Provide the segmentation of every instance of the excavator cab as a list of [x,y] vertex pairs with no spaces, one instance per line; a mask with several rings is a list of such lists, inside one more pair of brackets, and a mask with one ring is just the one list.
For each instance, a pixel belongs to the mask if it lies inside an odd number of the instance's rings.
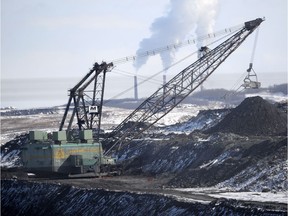
[[261,87],[261,83],[259,82],[258,81],[257,75],[253,69],[253,63],[251,63],[250,62],[249,67],[247,70],[248,74],[247,75],[244,79],[243,81],[245,82],[241,85],[241,86],[245,88],[246,90],[247,88],[254,89],[259,89]]

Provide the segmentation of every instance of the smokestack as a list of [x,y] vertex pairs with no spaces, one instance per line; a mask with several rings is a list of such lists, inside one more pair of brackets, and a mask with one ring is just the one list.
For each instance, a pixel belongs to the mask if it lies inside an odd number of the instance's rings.
[[137,100],[138,100],[138,84],[137,77],[135,74],[134,79],[134,99]]
[[163,87],[166,83],[166,74],[163,74]]
[[163,77],[163,94],[167,93],[166,92],[166,86],[165,88],[166,80],[166,72],[164,72]]

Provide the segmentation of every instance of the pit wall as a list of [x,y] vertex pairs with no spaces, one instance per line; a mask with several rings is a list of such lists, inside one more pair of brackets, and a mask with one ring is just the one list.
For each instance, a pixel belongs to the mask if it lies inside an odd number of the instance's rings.
[[161,215],[175,216],[179,215],[183,216],[188,215],[286,215],[285,210],[268,211],[252,205],[246,206],[237,201],[232,201],[224,200],[211,202],[210,204],[193,203],[188,201],[181,202],[165,196],[146,194],[137,194],[126,192],[117,192],[94,189],[82,189],[71,186],[49,184],[12,180],[1,180],[1,216],[20,215],[35,215],[39,216],[66,215],[80,215],[84,216],[99,215]]

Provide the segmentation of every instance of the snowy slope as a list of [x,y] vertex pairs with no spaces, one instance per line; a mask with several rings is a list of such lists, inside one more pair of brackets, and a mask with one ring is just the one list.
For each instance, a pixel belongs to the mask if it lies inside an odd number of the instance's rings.
[[[7,144],[5,147],[1,148],[0,161],[1,159],[1,166],[9,167],[13,167],[15,163],[19,165],[19,149],[14,150],[13,145],[20,146],[26,143],[28,141],[23,137],[31,130],[41,130],[50,132],[57,131],[64,112],[64,107],[59,107],[55,108],[46,108],[23,110],[18,110],[13,108],[1,109],[1,145]],[[158,126],[161,125],[162,127],[177,123],[179,124],[194,117],[201,110],[206,110],[212,108],[219,108],[223,106],[221,103],[211,103],[207,106],[199,106],[188,104],[182,104],[177,107],[166,116],[158,122]],[[111,107],[103,107],[102,128],[107,131],[108,131],[123,121],[133,110]],[[197,124],[205,125],[206,118],[202,118]],[[174,129],[179,131],[182,126],[173,126]],[[192,129],[188,124],[186,127],[188,131]],[[164,131],[171,132],[169,128]],[[163,127],[159,132],[163,131]]]
[[[179,106],[162,120],[158,124],[159,128],[151,133],[146,133],[151,137],[135,140],[130,144],[121,150],[118,155],[119,159],[126,164],[126,173],[152,175],[160,175],[168,173],[176,177],[166,186],[173,187],[199,187],[216,186],[219,188],[230,188],[234,191],[284,191],[288,189],[287,183],[287,154],[286,137],[242,136],[230,133],[219,133],[205,134],[198,129],[206,129],[221,121],[230,111],[229,109],[219,109],[223,104],[212,103],[207,107],[196,106],[187,104]],[[56,122],[60,120],[62,115],[61,110],[56,113],[48,113],[44,114],[12,117],[10,116],[1,116],[1,120],[5,120],[7,124],[11,123],[10,128],[1,136],[5,136],[9,133],[15,135],[16,128],[12,127],[22,118],[30,119],[32,121],[22,121],[23,124],[17,126],[23,129],[23,133],[27,132],[25,128],[48,130],[52,130],[56,128]],[[27,142],[27,135],[23,134],[10,141],[1,147],[1,167],[12,167],[20,165],[19,155],[20,153],[19,149],[23,144]],[[131,110],[117,108],[105,107],[105,111],[103,114],[103,127],[108,130],[120,123],[126,116],[130,114]],[[55,123],[50,125],[47,119]],[[218,108],[215,110],[210,110],[207,108]]]

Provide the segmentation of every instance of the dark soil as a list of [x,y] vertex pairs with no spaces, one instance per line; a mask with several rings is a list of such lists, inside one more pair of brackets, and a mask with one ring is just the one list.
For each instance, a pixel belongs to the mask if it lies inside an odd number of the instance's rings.
[[[249,207],[237,208],[251,202],[225,201],[217,200],[213,201],[207,196],[187,194],[166,188],[183,187],[207,187],[216,185],[232,179],[229,187],[235,187],[235,191],[260,191],[267,186],[267,191],[287,191],[287,181],[286,168],[282,164],[287,162],[287,122],[286,113],[278,107],[271,104],[259,97],[246,98],[241,104],[230,112],[221,122],[204,132],[196,130],[188,135],[184,134],[158,134],[148,137],[151,139],[137,139],[122,148],[118,156],[123,159],[124,171],[124,176],[110,178],[88,179],[29,179],[30,183],[19,181],[20,180],[27,180],[27,176],[20,169],[2,170],[2,205],[5,209],[4,215],[8,212],[12,216],[14,206],[22,200],[27,200],[29,194],[33,195],[19,209],[34,209],[36,215],[40,212],[44,203],[49,201],[45,200],[48,193],[53,197],[53,205],[59,203],[59,209],[53,213],[62,214],[68,207],[75,203],[75,209],[89,208],[101,215],[103,207],[111,206],[111,202],[103,202],[101,206],[98,201],[102,199],[113,200],[117,204],[115,208],[123,202],[123,197],[118,195],[122,193],[131,196],[136,205],[132,205],[130,201],[121,209],[123,214],[127,213],[125,208],[136,206],[137,211],[139,206],[151,200],[165,199],[165,203],[152,203],[146,206],[158,208],[163,205],[167,206],[171,205],[171,216],[174,213],[175,199],[169,199],[165,196],[175,196],[197,200],[212,201],[208,206],[198,205],[209,211],[204,211],[203,215],[211,215],[213,208],[221,207],[216,211],[217,215],[242,213],[242,215],[262,215],[262,211],[255,207],[253,211]],[[22,145],[27,142],[28,137],[26,133],[12,140],[1,147],[1,152],[4,156],[14,151],[20,150]],[[200,112],[199,118],[193,118],[196,122],[202,117],[211,117],[211,112]],[[183,212],[187,211],[187,216],[195,212],[186,209],[186,203],[190,209],[191,203],[179,202],[185,206]],[[100,188],[107,190],[121,190],[121,193],[109,192],[94,190]],[[87,196],[91,191],[91,197],[98,197],[95,203]],[[252,182],[243,187],[237,187],[244,182]],[[67,184],[74,187],[59,186],[53,184]],[[32,208],[37,199],[42,202]],[[20,166],[20,160],[16,160],[15,165]],[[73,188],[78,187],[86,189],[84,191]],[[86,201],[76,206],[79,200]],[[164,216],[167,212],[158,209]],[[45,185],[32,182],[49,183]],[[26,188],[23,192],[18,188]],[[72,198],[77,201],[69,202]],[[92,207],[97,205],[97,210]],[[71,209],[71,214],[76,212]],[[259,174],[259,178],[253,178]],[[3,179],[15,179],[7,181]],[[91,214],[88,210],[86,215]],[[271,215],[265,211],[264,214]],[[92,206],[88,205],[92,201]],[[104,211],[108,214],[112,212]]]
[[71,185],[51,184],[12,180],[1,180],[1,215],[52,215],[81,215],[85,216],[96,215],[178,215],[268,215],[286,215],[286,206],[265,206],[249,202],[221,199],[215,200],[206,205],[198,202],[179,201],[174,198],[167,196],[145,193],[134,193],[123,191],[117,192],[99,189],[91,189],[79,188]]
[[218,124],[205,132],[208,132],[206,133],[217,132],[234,133],[242,135],[283,135],[287,134],[287,118],[286,114],[278,109],[277,107],[258,96],[256,97],[246,98],[239,106],[234,109]]
[[[180,173],[174,178],[169,181],[168,186],[173,187],[210,187],[222,182],[235,176],[242,171],[251,167],[259,162],[263,162],[262,163],[272,167],[277,164],[279,160],[283,161],[287,160],[287,139],[283,139],[278,141],[266,140],[254,143],[245,142],[237,143],[239,145],[231,148],[226,152],[231,152],[230,157],[221,163],[215,165],[211,165],[203,167],[204,168],[199,167],[191,166]],[[205,153],[211,151],[217,153],[212,149],[216,147],[208,145],[206,147],[206,151],[203,151],[203,158]],[[207,153],[206,158],[214,158],[208,155]],[[232,152],[234,148],[236,151]],[[247,179],[249,179],[247,172]],[[241,182],[239,178],[239,185]],[[221,148],[219,145],[218,150]],[[262,172],[259,169],[258,172]],[[225,143],[228,144],[227,140]],[[258,173],[253,173],[256,175]]]

